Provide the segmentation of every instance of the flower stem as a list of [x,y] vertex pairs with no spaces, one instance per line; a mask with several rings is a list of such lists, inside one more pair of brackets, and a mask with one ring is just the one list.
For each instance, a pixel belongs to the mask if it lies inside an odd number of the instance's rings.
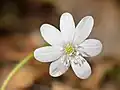
[[0,89],[1,90],[5,90],[6,87],[8,83],[15,74],[15,72],[16,74],[18,70],[19,71],[27,62],[33,58],[33,53],[31,53],[27,56],[18,64],[16,66],[10,73],[4,82]]

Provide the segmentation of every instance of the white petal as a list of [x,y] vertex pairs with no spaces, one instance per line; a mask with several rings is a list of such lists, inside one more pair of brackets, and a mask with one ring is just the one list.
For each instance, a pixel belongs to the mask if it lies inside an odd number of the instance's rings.
[[99,40],[93,39],[88,39],[86,40],[82,43],[80,45],[81,48],[78,49],[80,50],[82,55],[85,57],[89,57],[90,55],[90,57],[98,55],[101,51],[102,49],[102,44]]
[[40,29],[41,31],[41,33],[45,41],[47,41],[49,44],[54,45],[61,45],[62,44],[62,40],[60,31],[58,29],[51,25],[47,24],[43,24]]
[[34,55],[35,59],[39,60],[37,61],[46,62],[50,62],[55,60],[59,58],[62,54],[62,51],[61,53],[60,49],[52,47],[53,46],[47,46],[45,47],[39,48],[34,51]]
[[91,68],[87,61],[82,57],[80,55],[77,59],[77,63],[75,63],[73,59],[71,62],[71,65],[74,72],[75,72],[76,76],[82,79],[87,79],[91,74]]
[[60,22],[60,29],[62,33],[63,39],[64,37],[65,42],[70,42],[74,39],[73,38],[75,31],[75,25],[72,15],[69,13],[64,13],[61,15]]
[[92,30],[92,29],[94,22],[94,18],[93,20],[92,16],[87,16],[83,18],[78,24],[76,28],[76,34],[75,32],[74,42],[75,44],[79,44],[85,40],[89,35]]
[[67,71],[70,65],[70,64],[66,66],[61,60],[61,58],[59,58],[59,59],[55,61],[50,64],[49,72],[51,76],[56,77],[60,76],[61,75]]

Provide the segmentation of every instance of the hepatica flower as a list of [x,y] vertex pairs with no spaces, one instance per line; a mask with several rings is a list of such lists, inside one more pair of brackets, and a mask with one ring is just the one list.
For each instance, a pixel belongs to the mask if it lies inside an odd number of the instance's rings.
[[34,52],[34,56],[38,61],[45,62],[52,62],[50,65],[49,72],[51,76],[56,77],[60,76],[61,75],[67,71],[70,66],[71,66],[73,70],[77,77],[84,79],[88,78],[91,74],[91,68],[87,61],[86,59],[85,61],[85,57],[90,57],[98,55],[101,51],[102,49],[102,45],[100,41],[95,39],[87,39],[92,29],[94,22],[92,16],[87,16],[82,19],[78,24],[76,27],[72,16],[70,13],[64,13],[61,15],[60,22],[60,31],[56,28],[53,26],[49,24],[43,24],[40,28],[41,34],[45,41],[49,43],[52,46],[47,46],[40,48],[36,49]]

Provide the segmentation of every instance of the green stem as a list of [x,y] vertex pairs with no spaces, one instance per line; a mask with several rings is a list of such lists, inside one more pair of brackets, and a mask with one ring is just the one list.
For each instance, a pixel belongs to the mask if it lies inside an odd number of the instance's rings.
[[6,87],[8,83],[15,74],[15,73],[21,69],[27,62],[33,58],[33,53],[32,53],[27,56],[18,64],[16,66],[11,72],[6,79],[0,89],[1,90],[5,90]]

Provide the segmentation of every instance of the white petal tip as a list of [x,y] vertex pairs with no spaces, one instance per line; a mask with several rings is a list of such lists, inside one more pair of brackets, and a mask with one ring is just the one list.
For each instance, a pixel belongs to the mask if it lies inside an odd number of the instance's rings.
[[44,24],[40,26],[40,31],[44,30],[45,27],[49,26],[49,24]]
[[84,79],[88,79],[90,77],[91,73],[92,72],[87,72],[89,73],[82,75],[84,76],[82,76],[78,78]]
[[34,57],[37,61],[38,59],[38,50],[37,48],[34,52]]
[[53,74],[49,72],[50,76],[55,77],[59,77],[61,75]]
[[65,12],[61,15],[72,15],[68,12]]
[[66,12],[62,14],[61,17],[67,17],[65,18],[69,17],[73,17],[72,16],[70,13]]
[[39,48],[35,50],[34,53],[34,57],[37,61],[44,62],[46,61],[42,60],[40,56],[39,55]]
[[85,16],[85,18],[93,19],[93,16]]
[[55,77],[59,77],[61,74],[59,72],[55,73],[51,71],[51,68],[49,71],[50,76]]
[[98,40],[99,44],[99,47],[100,49],[97,55],[101,53],[102,51],[103,46],[101,42],[101,41]]
[[94,23],[94,19],[93,16],[85,16],[85,19],[91,20],[91,23]]
[[98,47],[96,51],[96,54],[92,56],[96,56],[99,55],[102,51],[103,46],[101,42],[102,41],[97,40],[98,42]]

